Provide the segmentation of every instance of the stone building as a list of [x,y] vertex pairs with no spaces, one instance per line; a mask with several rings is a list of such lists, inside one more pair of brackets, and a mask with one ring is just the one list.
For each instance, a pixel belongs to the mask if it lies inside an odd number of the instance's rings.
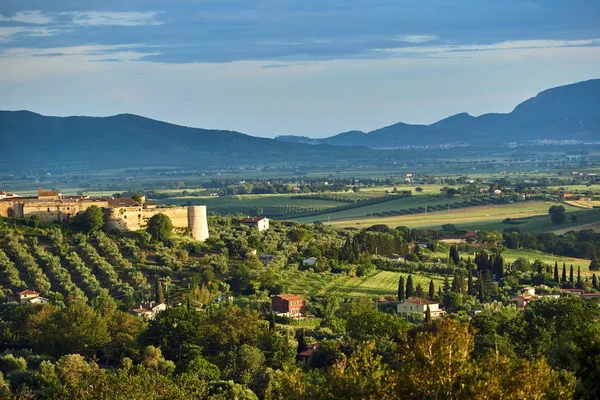
[[105,198],[91,199],[86,196],[63,196],[59,193],[54,191],[45,191],[40,188],[37,197],[17,197],[0,199],[0,216],[7,218],[30,218],[35,216],[42,222],[50,223],[67,221],[92,206],[97,206],[103,209],[106,221],[104,229],[108,232],[134,231],[145,228],[149,219],[158,214],[167,215],[171,220],[174,228],[182,230],[189,229],[196,240],[203,241],[209,237],[208,230],[206,206],[170,207],[159,207],[153,202],[147,202],[139,203],[131,198]]

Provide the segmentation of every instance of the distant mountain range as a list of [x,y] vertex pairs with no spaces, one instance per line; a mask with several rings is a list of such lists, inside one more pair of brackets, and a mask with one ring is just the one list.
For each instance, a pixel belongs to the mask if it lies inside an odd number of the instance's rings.
[[254,137],[234,131],[210,130],[184,127],[130,114],[124,114],[108,117],[49,117],[27,111],[0,111],[0,139],[3,151],[0,160],[0,167],[39,167],[81,165],[104,169],[142,166],[191,166],[195,167],[248,165],[316,163],[320,165],[328,165],[338,162],[356,162],[375,159],[380,152],[363,147],[347,148],[326,145],[315,146],[299,143],[286,143],[272,139]]
[[399,123],[366,133],[361,131],[352,131],[321,139],[315,139],[299,136],[278,136],[276,140],[314,144],[325,144],[341,146],[364,146],[374,148],[394,148],[418,145],[435,145],[465,142],[472,144],[481,144],[492,145],[504,143],[530,141],[540,139],[563,140],[600,140],[600,79],[595,79],[546,90],[518,105],[510,114],[486,114],[476,117],[463,113],[452,116],[430,125],[414,125]]
[[234,131],[212,130],[184,127],[130,114],[124,114],[108,117],[50,117],[27,111],[0,111],[0,141],[3,150],[0,159],[0,169],[21,169],[27,167],[39,167],[80,165],[103,169],[130,167],[161,166],[191,166],[196,167],[252,165],[319,165],[373,163],[422,156],[414,152],[399,153],[374,150],[409,146],[467,142],[473,144],[494,145],[500,143],[529,141],[537,139],[578,140],[600,140],[600,78],[547,90],[519,105],[510,114],[487,114],[477,117],[463,113],[445,119],[431,125],[412,125],[399,123],[367,133],[356,131],[346,132],[326,139],[313,139],[295,136],[279,136],[278,140],[254,137]]

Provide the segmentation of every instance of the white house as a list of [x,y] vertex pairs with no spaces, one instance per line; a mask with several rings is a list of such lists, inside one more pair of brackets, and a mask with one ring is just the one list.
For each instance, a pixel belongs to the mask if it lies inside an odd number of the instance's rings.
[[303,266],[307,266],[311,267],[315,265],[317,261],[317,258],[313,257],[311,257],[303,260]]
[[428,305],[429,307],[432,319],[440,316],[446,313],[444,310],[439,309],[439,303],[425,299],[419,298],[410,298],[402,301],[398,303],[397,308],[397,313],[405,317],[412,313],[422,313],[424,318],[426,311]]
[[39,296],[28,300],[29,303],[34,304],[45,304],[49,303],[50,300],[46,298]]
[[264,231],[269,229],[269,219],[265,217],[249,217],[242,220],[242,224],[251,227],[255,227],[260,231]]
[[167,308],[166,304],[160,303],[148,302],[150,303],[139,303],[139,307],[133,308],[129,311],[135,315],[150,319],[155,319],[156,315],[163,311]]

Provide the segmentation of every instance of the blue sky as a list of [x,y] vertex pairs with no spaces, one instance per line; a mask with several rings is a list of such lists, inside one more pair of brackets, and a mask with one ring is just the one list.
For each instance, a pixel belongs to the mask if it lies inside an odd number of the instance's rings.
[[411,123],[432,123],[449,115],[465,111],[477,115],[488,112],[509,112],[516,104],[546,88],[593,78],[600,78],[600,0],[540,1],[437,0],[403,1],[365,0],[296,1],[278,0],[130,0],[126,1],[44,0],[4,0],[0,2],[0,109],[27,109],[49,115],[109,115],[128,112],[195,127],[231,129],[255,135],[271,137],[280,134],[296,134],[319,137],[354,129],[368,131],[400,121]]

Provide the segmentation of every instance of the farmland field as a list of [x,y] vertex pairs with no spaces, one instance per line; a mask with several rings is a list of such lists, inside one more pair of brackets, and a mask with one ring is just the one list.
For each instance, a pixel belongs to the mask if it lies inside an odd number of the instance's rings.
[[[398,283],[400,275],[407,277],[408,273],[404,273],[385,271],[380,271],[373,275],[366,277],[350,277],[345,275],[323,274],[311,273],[307,271],[297,271],[288,275],[288,281],[290,285],[287,289],[291,292],[308,296],[321,296],[334,293],[344,298],[349,298],[361,296],[368,296],[374,298],[397,295]],[[443,282],[443,278],[434,275],[432,276],[422,275],[418,273],[412,274],[414,285],[421,284],[424,290],[428,290],[430,280],[433,279],[436,287],[436,291]]]
[[[399,277],[402,275],[406,278],[410,274],[386,271],[380,271],[374,275],[367,277],[341,277],[326,288],[328,293],[335,293],[343,297],[356,297],[365,295],[371,297],[393,296],[397,294]],[[436,291],[443,282],[442,278],[438,276],[428,276],[417,274],[412,274],[413,282],[415,287],[420,283],[426,293],[428,289],[430,280],[434,280]]]
[[582,276],[591,276],[589,269],[590,260],[570,257],[558,256],[537,251],[520,249],[516,250],[511,249],[507,249],[502,252],[502,255],[505,261],[510,263],[514,262],[517,258],[522,257],[526,258],[532,262],[536,260],[539,260],[549,265],[553,266],[555,262],[558,262],[560,268],[564,262],[568,268],[572,264],[574,268],[581,267],[581,272]]
[[[391,227],[402,226],[406,226],[410,228],[440,228],[441,225],[449,223],[462,226],[482,222],[499,222],[506,218],[520,218],[547,214],[548,208],[557,203],[549,202],[528,202],[496,206],[492,205],[478,206],[456,209],[452,209],[449,211],[443,209],[438,212],[429,212],[426,219],[425,213],[410,215],[387,217],[361,218],[347,219],[328,222],[332,226],[345,228],[349,227],[360,228],[367,227],[376,224],[386,224]],[[567,211],[571,211],[576,210],[576,207],[566,206]]]
[[[343,211],[333,212],[312,217],[299,218],[295,220],[302,223],[308,223],[318,221],[340,220],[353,219],[358,219],[362,217],[367,221],[369,214],[373,214],[398,210],[407,210],[411,208],[425,207],[426,206],[437,211],[431,211],[431,214],[439,211],[441,213],[446,209],[457,203],[465,202],[465,198],[455,197],[450,198],[438,196],[413,196],[390,201],[383,203],[375,204]],[[386,217],[372,217],[375,218],[388,218]],[[358,221],[352,221],[355,223]]]

